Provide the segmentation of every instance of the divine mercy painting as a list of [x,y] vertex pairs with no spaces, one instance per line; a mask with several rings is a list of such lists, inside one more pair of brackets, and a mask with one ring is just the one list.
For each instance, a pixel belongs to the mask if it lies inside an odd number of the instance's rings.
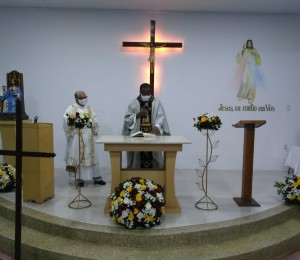
[[239,101],[247,100],[249,104],[253,104],[256,97],[257,88],[264,86],[264,80],[262,72],[260,71],[261,59],[260,55],[254,47],[253,41],[249,38],[244,45],[242,50],[238,52],[236,56],[237,68],[235,75],[234,82],[234,86],[237,92],[237,97]]

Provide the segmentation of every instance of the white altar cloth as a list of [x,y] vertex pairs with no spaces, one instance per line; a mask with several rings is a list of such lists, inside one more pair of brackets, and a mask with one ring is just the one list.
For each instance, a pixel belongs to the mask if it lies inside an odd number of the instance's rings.
[[294,174],[298,176],[300,176],[300,147],[298,146],[292,146],[289,151],[285,164],[285,166],[288,166],[294,170]]

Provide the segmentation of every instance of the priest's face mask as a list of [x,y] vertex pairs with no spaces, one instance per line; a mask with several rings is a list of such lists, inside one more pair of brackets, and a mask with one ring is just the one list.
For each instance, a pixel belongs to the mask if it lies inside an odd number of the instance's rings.
[[150,87],[143,87],[145,88],[141,88],[140,92],[142,100],[145,101],[149,101],[149,100],[151,97],[151,91]]
[[88,98],[84,92],[80,93],[77,95],[76,101],[79,105],[84,106],[87,104],[87,98]]

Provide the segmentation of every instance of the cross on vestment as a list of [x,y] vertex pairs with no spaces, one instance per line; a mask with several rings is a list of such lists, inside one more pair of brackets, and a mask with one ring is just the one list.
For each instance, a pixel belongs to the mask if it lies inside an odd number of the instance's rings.
[[155,21],[151,19],[150,32],[150,42],[123,42],[123,47],[149,47],[150,49],[150,54],[148,60],[150,63],[150,80],[151,92],[153,96],[154,94],[154,83],[155,63],[155,49],[158,48],[182,48],[182,43],[176,42],[156,42],[155,39]]
[[16,199],[15,204],[16,202],[15,211],[15,254],[14,259],[18,260],[21,259],[21,234],[22,202],[22,156],[33,157],[55,157],[56,155],[55,153],[41,152],[34,152],[22,151],[22,132],[23,128],[22,115],[23,111],[22,110],[22,103],[19,97],[16,101],[16,151],[8,150],[0,150],[0,155],[8,155],[16,157]]

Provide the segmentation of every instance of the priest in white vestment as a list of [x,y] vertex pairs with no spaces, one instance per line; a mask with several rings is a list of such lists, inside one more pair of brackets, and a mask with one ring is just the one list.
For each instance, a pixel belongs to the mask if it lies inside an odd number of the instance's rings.
[[[80,165],[78,169],[79,174],[78,178],[84,181],[93,180],[95,184],[105,185],[105,183],[100,175],[99,159],[98,158],[95,147],[95,142],[94,137],[98,136],[99,130],[99,124],[97,120],[97,116],[94,110],[91,105],[87,104],[87,97],[84,91],[77,91],[74,95],[75,99],[75,103],[69,106],[65,112],[63,117],[64,119],[63,125],[65,133],[67,140],[67,144],[65,157],[65,161],[67,166],[75,166]],[[67,120],[69,115],[75,115],[77,112],[81,114],[85,113],[89,113],[91,117],[91,121],[92,125],[90,128],[84,127],[81,131],[82,135],[82,139],[79,138],[78,129],[77,130],[72,127],[68,126]]]
[[[140,94],[138,97],[131,101],[127,108],[124,118],[124,122],[122,131],[122,135],[129,135],[138,131],[141,131],[145,133],[152,133],[158,135],[170,135],[170,132],[168,124],[166,115],[162,103],[158,99],[151,95],[151,89],[149,83],[143,83],[140,87]],[[146,158],[143,158],[144,154],[139,152],[127,152],[127,168],[163,168],[163,157],[161,152],[153,152],[151,156],[152,159],[148,158],[148,160],[152,162],[147,162],[147,153],[145,153]]]

